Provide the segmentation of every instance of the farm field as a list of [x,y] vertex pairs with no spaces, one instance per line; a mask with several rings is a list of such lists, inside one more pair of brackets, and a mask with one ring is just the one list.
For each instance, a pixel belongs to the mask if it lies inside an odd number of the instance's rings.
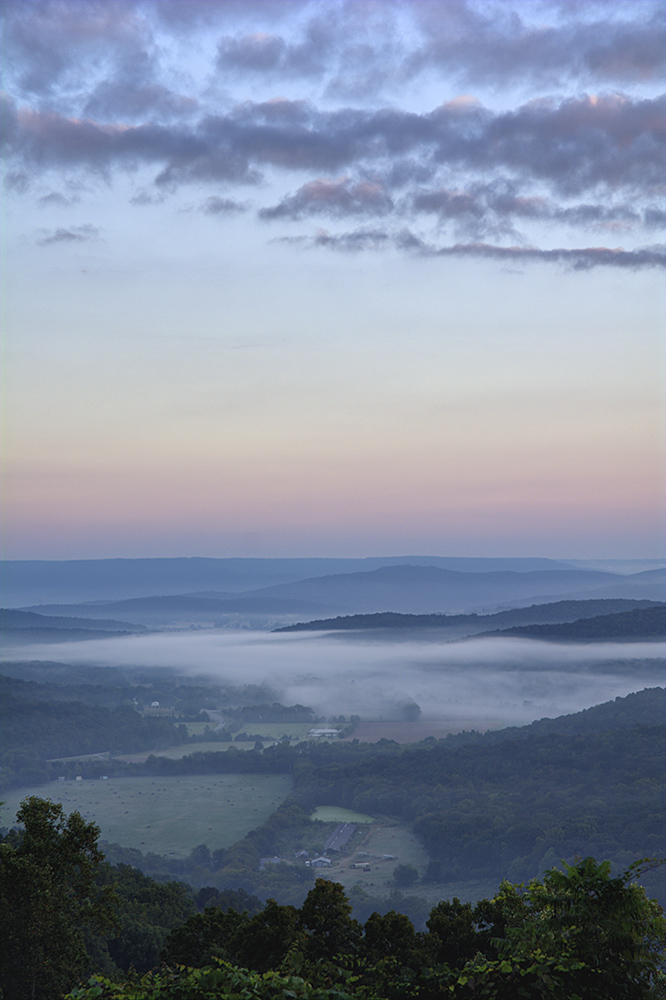
[[455,718],[436,720],[394,721],[363,721],[358,724],[351,735],[341,739],[349,741],[356,739],[362,742],[372,743],[384,739],[392,740],[398,743],[414,743],[431,737],[442,739],[451,734],[474,730],[481,732],[502,728],[507,722],[499,718],[476,717]]
[[[226,742],[213,740],[192,744],[180,744],[160,750],[144,751],[138,753],[117,755],[117,759],[130,763],[144,763],[150,755],[179,759],[194,753],[223,752],[232,747],[241,750],[250,750],[254,748],[256,739]],[[257,737],[266,745],[278,742],[286,735],[291,741],[301,741],[306,739],[308,730],[313,727],[308,723],[283,724],[258,724],[248,723],[243,726],[243,732],[248,732]],[[198,723],[187,723],[188,732],[195,727],[202,727],[199,734],[203,733],[206,724]]]
[[136,753],[116,755],[115,759],[129,763],[144,763],[149,756],[165,757],[171,759],[180,759],[194,753],[224,752],[232,746],[240,750],[251,750],[255,745],[254,741],[233,743],[213,741],[194,744],[183,744],[158,750],[144,751]]
[[[372,896],[385,899],[394,891],[393,874],[398,864],[411,864],[423,875],[429,859],[424,849],[407,824],[385,817],[380,817],[371,827],[357,831],[352,841],[352,850],[348,855],[334,856],[331,867],[317,872],[317,876],[341,883],[348,893],[354,885],[359,885]],[[455,896],[474,902],[481,898],[493,896],[497,889],[497,882],[492,880],[478,881],[463,881],[438,885],[417,883],[408,889],[402,890],[405,894],[423,897],[433,906],[441,899],[451,899]],[[371,866],[369,872],[353,868],[353,863],[366,862]],[[383,860],[383,855],[393,855],[391,859]]]
[[334,806],[317,806],[310,817],[311,820],[332,823],[352,823],[361,824],[374,823],[375,821],[371,816],[340,807]]
[[291,777],[284,775],[219,775],[211,776],[190,775],[164,778],[144,777],[58,782],[8,793],[0,809],[0,826],[12,827],[21,801],[32,794],[62,804],[67,814],[77,809],[87,821],[93,821],[101,828],[101,838],[124,846],[175,857],[186,857],[194,847],[204,843],[212,850],[229,846],[266,821],[291,790]]
[[186,722],[185,725],[187,730],[188,736],[200,736],[204,734],[207,727],[209,731],[214,729],[216,724],[213,722]]
[[[321,873],[327,878],[340,883],[347,889],[358,883],[371,894],[379,897],[388,896],[392,887],[393,872],[398,864],[412,864],[422,873],[428,862],[428,857],[421,844],[407,825],[387,818],[380,818],[364,829],[357,830],[351,842],[352,849],[348,855],[334,855],[332,866]],[[366,862],[371,866],[368,872],[353,868],[353,863]],[[410,890],[421,895],[421,885]],[[391,859],[383,859],[383,855],[392,855]]]
[[[209,741],[193,744],[182,744],[158,750],[144,751],[136,753],[115,755],[114,758],[128,763],[144,763],[149,756],[166,757],[170,759],[179,759],[195,753],[210,753],[225,752],[232,747],[238,750],[252,750],[255,746],[255,740],[241,741],[235,742]],[[265,736],[263,741],[265,746],[277,741]]]
[[[243,721],[238,729],[252,735],[257,734],[263,740],[278,741],[285,735],[291,740],[305,740],[310,729],[318,726],[309,722],[261,722]],[[217,718],[211,718],[211,722],[185,722],[189,737],[195,735],[200,736],[204,734],[207,728],[211,731],[215,730],[218,725]],[[214,713],[219,719],[224,718],[223,713]]]
[[259,736],[262,740],[279,741],[284,736],[288,736],[290,740],[305,741],[308,737],[308,732],[313,728],[337,728],[333,726],[328,726],[324,724],[315,724],[308,722],[303,723],[277,722],[261,722],[244,721],[240,730],[248,734]]

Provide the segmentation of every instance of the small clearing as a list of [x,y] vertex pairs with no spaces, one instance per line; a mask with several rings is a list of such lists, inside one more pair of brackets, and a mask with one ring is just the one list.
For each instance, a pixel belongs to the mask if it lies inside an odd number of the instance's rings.
[[468,718],[454,718],[437,720],[393,721],[369,721],[359,723],[350,736],[341,738],[348,741],[355,740],[371,743],[385,739],[401,743],[414,743],[429,738],[442,739],[451,734],[474,730],[481,732],[502,728],[507,723],[504,719],[492,717],[470,717]]
[[313,821],[319,821],[329,823],[346,823],[365,824],[375,822],[372,816],[340,807],[334,806],[317,806],[309,818]]

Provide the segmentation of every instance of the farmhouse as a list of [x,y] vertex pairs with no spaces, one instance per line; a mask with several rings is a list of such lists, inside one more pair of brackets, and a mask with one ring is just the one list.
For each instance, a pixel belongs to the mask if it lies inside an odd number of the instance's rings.
[[340,735],[338,729],[317,728],[313,728],[308,731],[307,737],[311,739],[329,739],[336,738]]

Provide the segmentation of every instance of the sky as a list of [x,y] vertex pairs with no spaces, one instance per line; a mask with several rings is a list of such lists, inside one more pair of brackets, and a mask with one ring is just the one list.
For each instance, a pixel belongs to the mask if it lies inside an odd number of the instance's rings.
[[2,13],[2,290],[3,436],[2,555],[13,560],[153,556],[352,556],[414,554],[656,559],[663,555],[664,458],[664,7],[659,1],[409,0],[5,0]]

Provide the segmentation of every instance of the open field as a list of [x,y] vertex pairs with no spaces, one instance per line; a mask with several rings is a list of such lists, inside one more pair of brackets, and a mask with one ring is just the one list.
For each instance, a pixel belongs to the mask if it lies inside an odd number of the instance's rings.
[[[339,882],[348,889],[358,883],[371,894],[380,897],[387,896],[391,890],[394,869],[399,864],[412,864],[422,873],[428,862],[428,856],[420,843],[406,824],[386,818],[381,818],[369,826],[356,831],[352,840],[350,853],[346,855],[332,855],[332,866],[320,872],[327,878]],[[353,868],[353,863],[369,863],[370,871]],[[410,891],[420,893],[420,886]]]
[[[310,729],[318,727],[314,724],[309,722],[304,723],[294,722],[262,722],[242,721],[237,731],[242,731],[252,735],[257,734],[262,740],[271,741],[278,741],[286,736],[293,741],[299,741],[306,740]],[[223,713],[211,713],[211,722],[184,722],[189,736],[203,736],[207,730],[212,731],[223,728],[223,724],[220,720],[224,719]],[[237,721],[232,719],[225,720],[230,723]],[[337,728],[333,726],[329,728]]]
[[[342,884],[348,892],[355,885],[359,885],[372,896],[379,898],[387,898],[394,888],[392,875],[398,864],[414,864],[422,877],[429,859],[424,849],[407,824],[382,816],[370,827],[357,830],[351,842],[352,849],[348,855],[333,855],[331,867],[317,871],[317,875]],[[464,881],[435,885],[418,883],[402,891],[406,894],[423,897],[433,906],[441,899],[451,899],[455,896],[475,902],[479,899],[493,896],[499,887],[496,880]],[[371,870],[354,869],[354,863],[368,863]],[[384,859],[384,855],[394,856]]]
[[[204,742],[193,744],[182,744],[159,750],[143,751],[135,753],[117,755],[113,758],[129,763],[143,763],[151,756],[166,757],[170,759],[179,759],[195,753],[210,753],[225,752],[233,747],[239,750],[253,750],[256,740],[246,741],[231,742],[213,741]],[[263,746],[267,746],[276,741],[266,738]],[[88,755],[92,757],[97,755]]]
[[185,725],[187,730],[188,736],[200,736],[204,734],[207,727],[209,731],[215,729],[215,723],[211,722],[186,722]]
[[254,741],[233,743],[229,742],[210,741],[194,744],[183,744],[159,750],[144,751],[135,753],[118,755],[114,758],[128,763],[144,763],[150,756],[165,757],[171,759],[180,759],[194,753],[224,752],[231,747],[242,750],[251,750],[255,745]]
[[377,742],[382,739],[392,740],[398,743],[409,743],[418,742],[430,737],[441,739],[450,734],[473,730],[480,732],[502,728],[507,722],[499,718],[471,716],[467,718],[456,718],[436,720],[396,721],[368,721],[359,723],[351,735],[342,739],[349,740],[357,739],[362,742]]
[[[271,741],[278,741],[286,736],[291,740],[306,740],[309,729],[313,728],[313,723],[269,722],[261,722],[243,721],[238,730],[254,735],[259,735],[262,740]],[[204,735],[207,727],[211,732],[218,728],[222,728],[213,717],[210,722],[185,722],[189,737],[195,735],[199,736]],[[217,713],[218,717],[223,719],[223,714]]]
[[266,821],[288,794],[293,783],[287,775],[236,775],[204,776],[197,775],[163,778],[144,777],[58,782],[8,793],[0,810],[0,825],[8,827],[13,824],[20,802],[31,794],[63,804],[66,814],[77,809],[87,821],[93,821],[100,827],[102,839],[150,852],[179,857],[186,857],[195,846],[204,843],[212,850],[229,846]]
[[[144,751],[138,753],[117,755],[117,759],[130,763],[144,763],[150,755],[179,759],[194,753],[223,752],[232,747],[242,750],[250,750],[254,748],[256,739],[226,742],[213,740],[191,744],[181,744],[160,750]],[[257,736],[265,746],[280,741],[283,736],[288,736],[291,741],[301,741],[306,739],[308,730],[312,728],[309,723],[299,723],[282,725],[278,723],[272,724],[253,724],[249,723],[243,726],[242,731],[250,733]],[[188,723],[188,732],[191,727],[206,725],[199,723]]]
[[332,823],[352,823],[361,824],[374,823],[375,821],[371,816],[340,807],[334,806],[317,806],[310,817],[311,820]]
[[313,723],[265,722],[253,722],[249,721],[242,724],[241,731],[254,735],[257,734],[262,740],[279,741],[284,736],[288,736],[290,740],[305,741],[310,729],[320,727]]

